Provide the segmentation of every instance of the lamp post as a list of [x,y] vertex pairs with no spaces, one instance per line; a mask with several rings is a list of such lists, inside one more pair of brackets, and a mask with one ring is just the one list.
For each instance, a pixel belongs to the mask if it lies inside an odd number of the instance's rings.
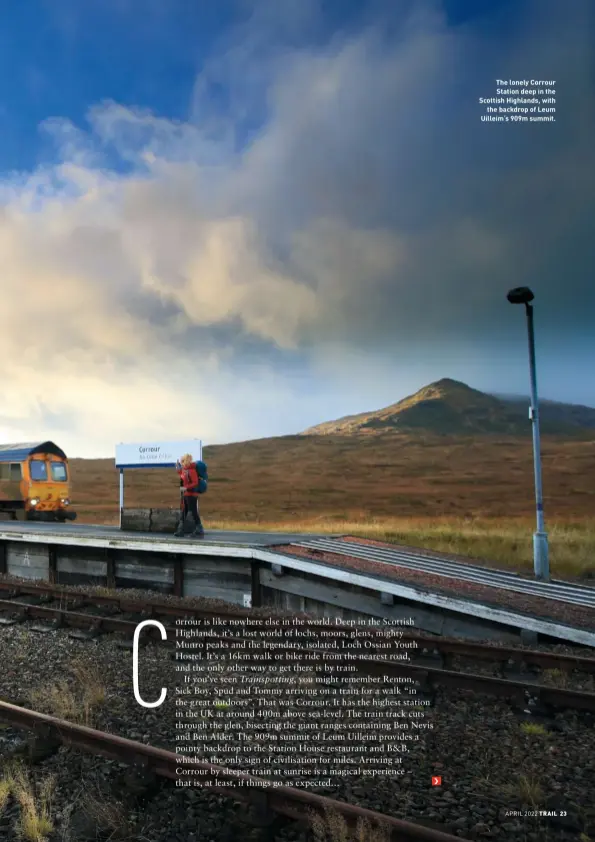
[[508,301],[513,304],[524,304],[527,318],[529,353],[531,396],[531,403],[529,414],[532,425],[535,489],[536,509],[536,530],[533,537],[534,559],[534,571],[536,578],[549,581],[549,563],[548,540],[544,522],[540,445],[540,434],[536,374],[534,330],[532,302],[534,298],[533,292],[527,287],[519,287],[509,291],[507,295]]

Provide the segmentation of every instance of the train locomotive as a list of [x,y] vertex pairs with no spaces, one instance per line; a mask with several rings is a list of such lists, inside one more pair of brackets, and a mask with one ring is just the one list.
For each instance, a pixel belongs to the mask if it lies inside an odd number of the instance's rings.
[[71,508],[70,493],[70,471],[66,455],[62,449],[50,441],[36,443],[0,444],[0,513],[6,513],[14,520],[29,520],[62,522],[75,520],[78,514]]

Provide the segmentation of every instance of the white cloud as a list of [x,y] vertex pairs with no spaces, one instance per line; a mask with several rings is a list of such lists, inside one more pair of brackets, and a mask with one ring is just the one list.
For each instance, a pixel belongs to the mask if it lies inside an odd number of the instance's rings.
[[[57,118],[45,124],[59,146],[59,163],[0,183],[0,287],[3,309],[0,356],[5,411],[0,427],[1,438],[54,435],[84,453],[127,438],[193,436],[197,418],[202,437],[213,442],[257,433],[258,413],[265,428],[274,417],[281,432],[310,400],[307,387],[282,376],[292,352],[325,370],[324,359],[341,360],[341,349],[404,349],[408,342],[446,343],[498,335],[503,284],[538,280],[556,318],[583,317],[585,310],[560,309],[550,295],[562,266],[566,268],[566,290],[578,292],[582,284],[580,224],[594,195],[588,167],[594,124],[584,116],[565,115],[559,126],[528,136],[520,125],[497,132],[480,124],[476,96],[489,92],[494,66],[477,63],[475,80],[458,64],[461,50],[478,50],[482,39],[448,30],[439,16],[419,14],[395,39],[370,29],[353,38],[334,37],[326,46],[270,52],[260,65],[255,50],[261,38],[229,46],[201,80],[217,73],[244,96],[226,123],[204,97],[209,85],[197,84],[191,121],[176,122],[110,101],[90,108],[88,131]],[[543,47],[530,36],[499,51],[499,69],[522,55],[535,59],[550,49],[552,74],[558,75],[557,56],[567,56],[568,31],[556,49],[554,12]],[[266,103],[266,120],[244,149],[235,145],[233,122],[249,115],[252,96]],[[314,21],[312,5],[302,19],[296,5],[293,25],[307,28]],[[270,5],[265,16],[269,33],[279,27]],[[572,252],[577,266],[567,269],[567,251]],[[540,154],[532,157],[532,143],[540,143]],[[564,228],[565,244],[553,237]],[[527,246],[539,236],[539,250]]]

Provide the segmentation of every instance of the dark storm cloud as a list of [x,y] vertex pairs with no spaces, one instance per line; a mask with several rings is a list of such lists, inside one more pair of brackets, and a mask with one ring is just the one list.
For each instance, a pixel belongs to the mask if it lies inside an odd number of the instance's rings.
[[[591,226],[595,195],[593,83],[589,1],[575,0],[570,6],[550,1],[517,3],[515,25],[503,31],[488,22],[450,28],[438,5],[381,3],[375,21],[330,33],[319,2],[246,4],[243,23],[220,47],[197,82],[190,120],[182,124],[108,102],[90,111],[91,136],[86,138],[66,123],[53,123],[55,136],[62,139],[62,166],[3,187],[11,211],[2,226],[7,285],[20,289],[26,276],[29,296],[54,304],[55,278],[64,277],[60,331],[48,319],[35,341],[55,344],[55,332],[68,344],[124,360],[205,350],[228,362],[249,357],[285,361],[294,353],[325,354],[327,347],[404,347],[412,339],[438,344],[498,340],[519,331],[504,299],[508,287],[526,284],[535,288],[542,326],[563,336],[588,332],[595,299],[590,272],[595,256]],[[556,79],[556,123],[534,125],[481,123],[478,98],[495,94],[495,78]],[[66,315],[82,305],[91,311],[84,329]],[[212,85],[224,86],[230,96],[215,108]],[[104,149],[101,169],[88,150]]]
[[[587,329],[595,306],[595,290],[589,277],[595,254],[591,225],[595,194],[595,123],[593,119],[594,84],[588,5],[579,1],[568,8],[552,3],[518,4],[524,15],[514,36],[504,42],[469,28],[449,30],[438,15],[417,13],[405,39],[388,39],[376,28],[346,42],[339,38],[317,53],[286,56],[278,65],[269,123],[247,154],[232,193],[237,208],[256,219],[270,253],[286,255],[285,271],[317,293],[317,318],[302,326],[301,340],[316,344],[325,338],[354,343],[393,343],[412,334],[444,341],[485,337],[507,331],[511,321],[503,295],[510,286],[530,284],[538,295],[541,318],[564,335]],[[556,79],[557,109],[556,124],[506,125],[481,123],[478,97],[495,95],[495,77]]]

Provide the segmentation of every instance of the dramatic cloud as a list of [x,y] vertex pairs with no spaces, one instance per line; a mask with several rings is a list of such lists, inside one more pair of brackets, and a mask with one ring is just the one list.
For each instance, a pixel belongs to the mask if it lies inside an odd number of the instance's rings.
[[[395,25],[395,19],[322,38],[318,4],[263,3],[198,78],[187,122],[181,123],[111,102],[91,106],[87,126],[75,126],[58,115],[44,125],[59,147],[59,160],[32,173],[6,178],[0,187],[0,284],[4,317],[0,346],[5,411],[0,418],[2,439],[52,430],[81,449],[90,435],[100,451],[125,438],[195,434],[196,426],[209,441],[255,435],[260,414],[263,434],[301,428],[299,406],[323,419],[331,404],[320,402],[321,376],[349,380],[350,358],[376,358],[379,374],[388,356],[403,362],[415,352],[440,361],[471,347],[479,357],[520,331],[503,298],[508,287],[527,283],[535,289],[546,349],[592,335],[594,240],[591,229],[595,195],[595,127],[587,1],[575,0],[570,9],[553,2],[523,3],[517,32],[497,41],[480,29],[449,27],[434,6],[414,5],[415,14]],[[494,94],[496,77],[556,79],[558,110],[555,124],[505,125],[481,123],[477,98]],[[215,106],[211,91],[217,82],[229,92],[227,106]],[[337,391],[337,414],[349,410]]]

